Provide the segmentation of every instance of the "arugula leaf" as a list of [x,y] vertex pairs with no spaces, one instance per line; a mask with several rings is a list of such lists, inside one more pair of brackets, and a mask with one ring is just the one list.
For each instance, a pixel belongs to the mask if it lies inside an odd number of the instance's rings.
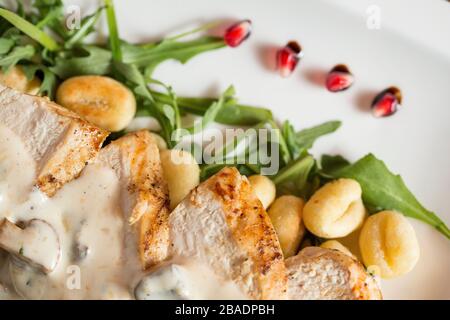
[[136,46],[129,44],[122,44],[123,62],[134,64],[140,68],[145,68],[145,76],[149,77],[158,64],[166,60],[172,59],[177,60],[182,63],[186,63],[191,58],[201,53],[221,48],[227,46],[222,38],[214,37],[203,37],[190,41],[186,41],[164,40],[157,44],[153,44],[150,46]]
[[132,84],[134,90],[136,94],[149,100],[153,102],[153,98],[147,86],[147,82],[142,74],[135,65],[131,64],[124,63],[119,61],[114,61],[114,70],[118,72],[120,76],[122,76],[124,80]]
[[335,131],[340,127],[341,123],[340,121],[332,121],[321,124],[310,128],[304,129],[298,132],[295,132],[294,128],[288,120],[283,123],[282,129],[283,135],[288,149],[292,158],[296,158],[307,153],[305,152],[312,147],[316,139],[324,135],[331,133]]
[[46,66],[42,65],[21,65],[22,68],[28,80],[32,80],[39,71],[42,75],[42,80],[40,88],[38,92],[39,95],[47,95],[50,99],[54,98],[57,81],[57,78],[55,74],[49,70]]
[[[243,132],[240,132],[233,137],[232,141],[224,141],[224,143],[218,150],[214,150],[214,153],[218,162],[222,163],[233,164],[241,157],[248,154],[249,150],[248,146],[245,146],[245,148],[239,152],[236,150],[240,145],[244,141],[251,142],[249,141],[253,138],[252,135],[253,130],[247,130]],[[250,128],[256,130],[266,127],[267,123],[264,122]],[[217,157],[221,156],[221,158]]]
[[50,67],[49,69],[61,78],[64,79],[74,76],[81,75],[105,75],[111,72],[111,60],[112,56],[111,51],[94,46],[84,46],[83,49],[77,47],[77,51],[70,51],[71,54],[82,52],[84,54],[80,56],[64,56],[62,53],[60,56],[56,57],[54,66]]
[[119,36],[118,33],[117,22],[114,8],[112,0],[104,0],[106,8],[107,19],[108,23],[109,35],[109,41],[112,53],[113,60],[122,61],[122,54]]
[[55,8],[59,8],[62,9],[64,5],[62,0],[34,0],[33,3],[33,7],[38,11],[37,15],[39,19],[43,19],[43,18],[51,13]]
[[0,38],[0,55],[6,54],[7,53],[11,50],[15,43],[15,41],[11,39],[5,38]]
[[424,208],[407,187],[401,177],[390,172],[385,163],[378,159],[373,154],[369,154],[353,164],[343,167],[335,171],[330,173],[334,178],[349,178],[354,179],[360,183],[363,191],[363,199],[366,204],[371,207],[380,210],[395,210],[400,212],[407,216],[418,219],[433,226],[440,232],[450,239],[450,231],[443,221],[434,213]]
[[235,93],[235,90],[233,86],[229,86],[224,92],[217,101],[213,102],[202,117],[200,125],[195,124],[191,127],[187,129],[192,135],[198,132],[207,128],[210,123],[214,122],[219,112],[224,108],[226,100],[233,97]]
[[27,20],[41,29],[47,28],[53,33],[59,36],[62,40],[66,40],[70,31],[66,26],[66,21],[64,13],[64,5],[62,0],[34,0],[33,3],[34,10],[29,13]]
[[174,41],[185,37],[196,33],[210,29],[218,26],[222,22],[217,21],[213,21],[215,22],[208,23],[194,29],[190,30],[186,32],[181,33],[174,36],[169,37],[164,39],[164,41]]
[[2,68],[4,72],[6,72],[12,67],[16,65],[19,61],[24,60],[29,60],[33,57],[35,53],[35,49],[34,47],[30,45],[25,45],[27,46],[17,46],[8,54],[0,59],[0,65]]
[[273,120],[269,120],[268,123],[271,127],[273,129],[274,129],[277,135],[277,141],[279,145],[279,149],[281,158],[283,160],[283,164],[286,165],[292,160],[288,146],[286,141],[280,129],[277,124]]
[[[159,85],[165,88],[171,100],[171,104],[163,104],[162,107],[163,113],[169,121],[170,127],[166,126],[164,121],[162,122],[164,126],[163,131],[166,131],[166,140],[168,145],[172,147],[176,145],[181,137],[180,132],[177,130],[181,128],[181,117],[179,108],[177,102],[176,96],[171,87],[166,85],[159,81],[152,79],[151,78],[151,82]],[[156,102],[155,103],[156,106],[162,106]]]
[[57,81],[57,79],[54,73],[53,73],[47,68],[43,66],[40,66],[39,70],[43,73],[43,77],[41,85],[38,94],[41,95],[47,95],[50,99],[54,98]]
[[347,159],[346,159],[340,155],[330,156],[332,155],[322,155],[321,160],[321,167],[320,174],[324,177],[328,178],[327,177],[331,178],[333,177],[333,173],[351,164],[350,163]]
[[[267,122],[263,122],[249,129],[250,130],[241,131],[230,141],[225,141],[223,146],[216,150],[214,150],[214,154],[216,163],[202,166],[202,177],[208,177],[222,168],[226,166],[230,166],[237,167],[241,174],[249,175],[254,174],[260,174],[262,169],[268,164],[256,163],[252,163],[248,162],[249,159],[260,161],[259,154],[261,143],[254,144],[258,138],[255,134],[255,130],[258,130],[262,128],[279,130],[272,120]],[[278,143],[276,147],[281,149],[282,142],[278,141]],[[273,142],[269,140],[264,142],[269,144]],[[242,142],[246,143],[242,149]]]
[[272,181],[277,185],[299,178],[306,181],[303,177],[307,177],[313,166],[314,166],[315,162],[314,158],[310,155],[305,156],[294,160],[286,166],[279,171],[279,173],[272,177]]
[[294,128],[289,121],[285,121],[282,126],[282,133],[284,138],[286,142],[286,145],[291,157],[295,159],[299,156],[301,151],[301,147],[297,144],[296,139],[296,134]]
[[73,30],[74,32],[69,33],[69,37],[64,43],[64,48],[68,49],[79,43],[88,35],[94,30],[94,26],[97,22],[101,14],[105,7],[101,7],[92,14],[83,18],[80,24],[80,28],[76,30]]
[[39,15],[40,20],[35,24],[40,30],[47,26],[52,26],[56,23],[60,23],[64,16],[63,11],[63,5],[62,1],[56,0],[58,1],[35,1],[35,7],[39,10],[40,16]]
[[24,19],[18,15],[6,9],[0,8],[0,17],[2,17],[13,25],[18,29],[39,43],[44,47],[51,51],[58,50],[60,48],[57,42],[48,35],[37,27],[28,21]]
[[[152,79],[146,80],[144,76],[135,65],[125,63],[118,61],[114,61],[114,69],[123,80],[136,94],[138,101],[139,109],[145,109],[147,113],[157,119],[162,129],[161,134],[170,148],[174,147],[178,141],[179,136],[172,136],[175,131],[181,127],[180,113],[176,101],[176,97],[171,88],[159,81]],[[166,103],[160,103],[154,100],[151,92],[148,87],[148,83],[153,83],[164,87],[168,93],[169,101]]]
[[320,180],[315,176],[316,167],[314,158],[310,155],[306,154],[296,159],[280,170],[278,174],[272,177],[272,179],[276,185],[277,190],[277,194],[284,195],[284,194],[295,195],[307,199],[317,190]]
[[[230,99],[225,102],[225,106],[216,116],[215,121],[222,124],[241,126],[251,126],[274,119],[272,113],[269,109],[244,105],[238,104],[235,99]],[[208,109],[217,99],[213,98],[177,97],[177,102],[181,111],[201,116],[203,116]],[[162,103],[170,103],[170,98],[160,92],[152,91],[152,94],[156,100]]]
[[341,125],[341,121],[330,121],[310,128],[304,129],[300,131],[295,134],[295,142],[299,148],[304,149],[310,149],[313,145],[316,139],[324,135],[332,133],[339,129]]

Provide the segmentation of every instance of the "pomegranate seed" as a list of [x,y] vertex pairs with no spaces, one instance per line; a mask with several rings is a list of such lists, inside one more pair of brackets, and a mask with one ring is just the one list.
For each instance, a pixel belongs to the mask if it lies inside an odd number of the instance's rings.
[[303,54],[301,47],[296,41],[290,41],[286,46],[277,51],[277,67],[282,77],[288,77],[295,69],[299,61]]
[[224,39],[227,45],[231,47],[236,47],[238,46],[245,40],[249,37],[251,33],[251,29],[252,25],[250,20],[244,20],[234,24],[227,29],[224,36]]
[[343,91],[347,89],[352,85],[354,81],[354,77],[350,72],[347,66],[342,64],[338,64],[328,74],[326,80],[326,88],[331,92],[336,92]]
[[378,94],[374,99],[371,106],[373,115],[376,117],[385,117],[393,115],[401,106],[402,100],[402,96],[401,92],[398,88],[394,87],[389,87]]

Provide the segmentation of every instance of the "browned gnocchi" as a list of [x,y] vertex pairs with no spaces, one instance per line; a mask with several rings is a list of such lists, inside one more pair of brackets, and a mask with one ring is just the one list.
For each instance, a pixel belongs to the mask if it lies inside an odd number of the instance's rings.
[[132,92],[125,86],[121,83],[109,77],[88,75],[90,76],[79,76],[67,79],[59,87],[56,94],[56,101],[61,105],[77,113],[90,122],[106,130],[115,132],[123,129],[130,123],[134,116],[136,111],[136,101]]

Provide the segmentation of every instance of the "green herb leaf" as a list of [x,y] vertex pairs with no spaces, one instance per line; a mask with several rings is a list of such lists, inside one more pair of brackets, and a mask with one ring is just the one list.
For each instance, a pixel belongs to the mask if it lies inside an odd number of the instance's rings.
[[43,77],[41,85],[38,94],[41,95],[46,95],[52,100],[54,99],[56,86],[57,82],[57,79],[54,73],[52,72],[47,68],[41,65],[40,69],[43,73]]
[[333,173],[351,164],[350,163],[347,159],[346,159],[340,155],[330,156],[332,155],[323,155],[321,158],[321,167],[320,174],[324,177],[333,177]]
[[[105,75],[111,72],[111,60],[112,56],[110,51],[94,46],[84,46],[83,49],[77,49],[83,53],[83,55],[70,57],[62,56],[58,56],[55,60],[55,65],[49,69],[63,79],[79,75]],[[71,54],[76,53],[73,50]]]
[[19,61],[24,60],[29,60],[34,56],[35,52],[35,51],[34,47],[30,45],[25,45],[27,46],[17,46],[8,54],[0,59],[0,65],[2,68],[4,72],[6,72],[12,67],[16,65]]
[[117,23],[115,12],[112,0],[105,0],[107,18],[109,33],[109,41],[111,48],[113,59],[118,61],[122,61],[122,54],[120,41],[118,32]]
[[6,54],[7,53],[11,50],[15,43],[15,41],[11,39],[4,38],[0,38],[0,55]]
[[[159,81],[152,79],[147,80],[144,76],[134,64],[125,63],[118,61],[114,61],[114,69],[129,87],[136,93],[140,107],[138,109],[146,109],[146,113],[156,118],[161,126],[161,136],[163,137],[170,148],[174,147],[178,141],[179,136],[173,136],[174,132],[181,127],[180,122],[180,114],[176,97],[171,88]],[[148,87],[148,83],[153,83],[164,87],[167,92],[168,101],[165,103],[160,103],[154,99]]]
[[54,98],[57,82],[57,78],[55,74],[49,70],[46,66],[42,65],[21,65],[22,68],[28,80],[32,80],[38,71],[42,74],[42,80],[40,88],[38,94],[41,95],[47,95],[50,99]]
[[297,144],[296,139],[296,134],[294,128],[289,121],[285,121],[283,124],[282,129],[282,133],[284,138],[286,142],[286,145],[292,158],[297,158],[300,154],[301,147]]
[[269,120],[268,123],[275,132],[277,135],[277,141],[279,145],[279,149],[281,158],[283,160],[283,164],[286,165],[292,160],[288,146],[286,141],[283,135],[281,130],[278,126],[273,120]]
[[311,148],[314,144],[315,140],[322,136],[333,132],[337,130],[340,126],[342,122],[336,121],[332,121],[321,124],[310,128],[304,129],[298,132],[295,132],[294,128],[289,121],[285,121],[282,127],[283,136],[286,142],[286,145],[292,158],[295,159],[307,153],[307,150]]
[[288,164],[287,166],[280,170],[278,174],[272,177],[272,181],[277,185],[279,185],[293,180],[300,179],[303,181],[304,177],[307,177],[315,163],[315,161],[313,157],[309,155],[297,159]]
[[37,28],[42,29],[47,26],[51,26],[62,21],[64,16],[63,11],[63,5],[62,1],[35,1],[35,7],[38,8],[40,15],[40,21],[35,24]]
[[[227,125],[246,126],[251,126],[274,119],[272,113],[269,109],[238,104],[235,99],[229,99],[225,104],[224,108],[220,110],[215,119],[216,122]],[[208,109],[217,99],[213,98],[177,97],[177,102],[181,111],[187,113],[203,116]],[[161,103],[170,103],[170,99],[167,95],[158,92],[152,91],[152,94],[157,101]]]
[[212,37],[200,37],[202,38],[190,41],[182,41],[167,40],[151,46],[136,46],[129,44],[122,44],[123,58],[123,62],[134,64],[140,68],[146,68],[145,76],[149,78],[157,65],[166,60],[172,59],[177,60],[182,63],[186,63],[191,58],[201,53],[224,47],[225,44],[222,38]]
[[105,7],[102,7],[98,9],[97,8],[96,12],[90,15],[83,18],[80,25],[80,28],[76,30],[72,33],[70,33],[69,38],[65,41],[64,46],[66,48],[70,48],[79,43],[89,34],[94,30],[94,26],[97,22],[101,14]]
[[185,37],[199,32],[208,30],[218,26],[222,22],[218,21],[213,21],[215,22],[208,23],[201,26],[192,30],[187,31],[180,34],[175,35],[165,39],[162,41],[173,41],[178,40]]
[[195,124],[187,130],[192,134],[194,134],[202,130],[206,129],[208,125],[215,121],[218,114],[224,107],[226,101],[234,96],[235,90],[233,86],[229,86],[225,91],[220,97],[217,101],[213,102],[202,117],[200,125]]
[[378,159],[374,155],[370,154],[353,164],[349,165],[331,173],[334,178],[349,178],[354,179],[360,183],[363,191],[363,200],[368,206],[382,210],[395,210],[400,212],[407,216],[418,219],[433,226],[440,232],[450,239],[450,231],[443,221],[434,213],[424,208],[415,197],[408,189],[403,180],[399,175],[395,175],[386,167],[385,163]]
[[341,125],[341,121],[330,121],[310,128],[304,129],[300,131],[295,134],[295,142],[299,148],[304,149],[310,149],[313,145],[316,139],[324,135],[332,133],[336,131]]
[[52,51],[59,49],[59,45],[48,35],[37,27],[32,24],[18,15],[12,12],[2,8],[0,8],[0,17],[2,17],[31,38],[35,40],[43,46],[49,50]]
[[[168,126],[162,121],[163,131],[167,133],[165,135],[168,145],[172,147],[176,145],[181,137],[181,133],[177,130],[181,128],[181,117],[179,108],[177,103],[177,99],[175,94],[170,86],[168,86],[161,82],[153,79],[151,79],[151,83],[157,84],[161,86],[166,90],[171,102],[170,104],[163,104],[162,107],[163,113],[169,121],[170,126]],[[156,101],[155,105],[160,106]]]
[[64,5],[62,0],[33,0],[33,10],[28,13],[27,20],[40,29],[47,28],[57,35],[63,40],[67,38],[68,31],[66,27],[64,13]]
[[263,122],[251,128],[252,130],[247,130],[238,132],[233,138],[232,141],[224,141],[224,144],[219,149],[214,151],[217,160],[221,162],[221,163],[234,164],[238,162],[237,160],[243,156],[248,154],[249,150],[248,146],[245,146],[245,148],[239,152],[236,150],[242,142],[250,143],[253,137],[254,130],[258,130],[267,126],[267,122]]
[[119,75],[128,83],[132,84],[132,89],[140,96],[153,102],[154,101],[152,95],[149,90],[145,78],[139,70],[134,64],[129,64],[118,61],[114,61],[113,66],[114,64],[114,70],[118,71]]

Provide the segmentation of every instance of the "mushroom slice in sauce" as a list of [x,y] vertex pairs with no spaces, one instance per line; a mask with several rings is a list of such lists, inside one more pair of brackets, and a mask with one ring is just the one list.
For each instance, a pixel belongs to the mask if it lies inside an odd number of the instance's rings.
[[53,271],[58,263],[60,255],[60,243],[58,235],[52,226],[44,220],[38,219],[31,219],[23,229],[5,218],[0,225],[0,247],[19,258],[42,270],[45,274]]
[[35,268],[22,260],[19,259],[15,256],[10,256],[9,263],[9,272],[11,281],[17,294],[26,299],[38,300],[42,298],[47,290],[48,284],[48,277],[40,270]]

